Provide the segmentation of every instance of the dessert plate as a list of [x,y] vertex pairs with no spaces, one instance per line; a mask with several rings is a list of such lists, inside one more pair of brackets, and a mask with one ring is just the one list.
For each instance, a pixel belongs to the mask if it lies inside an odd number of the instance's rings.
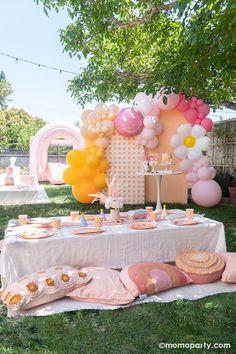
[[156,228],[156,227],[153,223],[149,222],[135,222],[131,224],[130,223],[129,228],[139,230],[146,230]]
[[78,235],[84,235],[95,234],[99,234],[105,231],[104,230],[104,229],[97,227],[80,227],[80,228],[73,231],[73,234]]
[[185,219],[181,218],[183,219],[178,219],[174,221],[173,222],[174,225],[179,226],[190,226],[200,224],[203,222],[197,220],[191,219]]
[[29,240],[41,239],[50,237],[54,235],[56,231],[56,229],[50,228],[52,229],[44,228],[46,229],[40,228],[42,229],[36,228],[29,228],[19,233],[18,236],[21,238]]

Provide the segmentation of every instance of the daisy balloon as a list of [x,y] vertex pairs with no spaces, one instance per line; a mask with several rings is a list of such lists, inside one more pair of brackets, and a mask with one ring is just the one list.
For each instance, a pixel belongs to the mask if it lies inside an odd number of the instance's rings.
[[188,158],[190,160],[195,160],[201,157],[203,154],[202,152],[208,150],[210,141],[209,137],[205,136],[207,132],[202,126],[197,124],[193,126],[190,124],[181,124],[177,130],[177,134],[173,135],[171,138],[171,145],[174,149],[174,153],[177,158],[182,159]]

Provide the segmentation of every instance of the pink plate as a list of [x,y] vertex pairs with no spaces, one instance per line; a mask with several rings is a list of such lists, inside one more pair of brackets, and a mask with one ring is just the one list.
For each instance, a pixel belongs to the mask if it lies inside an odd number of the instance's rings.
[[174,221],[173,220],[173,224],[177,226],[190,226],[194,225],[201,224],[201,222],[193,219],[178,219]]
[[73,234],[78,235],[82,235],[95,234],[99,234],[105,231],[101,228],[97,227],[80,227],[80,228],[73,231]]
[[28,229],[19,233],[19,237],[23,238],[24,239],[31,240],[47,238],[53,236],[57,230],[52,228],[51,229],[45,228],[46,229],[40,228],[42,229],[35,228],[31,227],[33,228],[28,228]]
[[129,227],[133,229],[142,230],[146,230],[156,228],[156,227],[153,223],[149,222],[135,222],[129,225]]

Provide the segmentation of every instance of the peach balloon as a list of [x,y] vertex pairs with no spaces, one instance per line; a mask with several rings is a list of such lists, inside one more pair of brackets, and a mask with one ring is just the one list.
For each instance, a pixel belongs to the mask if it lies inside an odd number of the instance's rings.
[[81,134],[84,139],[93,140],[97,138],[97,133],[95,132],[91,132],[93,131],[89,130],[87,125],[83,125],[85,126],[82,126],[80,130]]
[[93,110],[89,109],[88,109],[84,111],[83,112],[81,116],[81,121],[85,124],[89,123],[88,122],[88,117],[90,113],[94,112]]
[[96,146],[103,148],[104,148],[108,147],[109,143],[109,139],[106,137],[101,137],[97,138],[95,142]]

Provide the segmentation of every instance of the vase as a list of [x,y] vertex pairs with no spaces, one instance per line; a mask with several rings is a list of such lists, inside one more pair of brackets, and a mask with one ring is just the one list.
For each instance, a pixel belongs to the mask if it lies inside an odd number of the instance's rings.
[[110,218],[112,222],[115,222],[120,219],[120,213],[119,209],[110,209]]

